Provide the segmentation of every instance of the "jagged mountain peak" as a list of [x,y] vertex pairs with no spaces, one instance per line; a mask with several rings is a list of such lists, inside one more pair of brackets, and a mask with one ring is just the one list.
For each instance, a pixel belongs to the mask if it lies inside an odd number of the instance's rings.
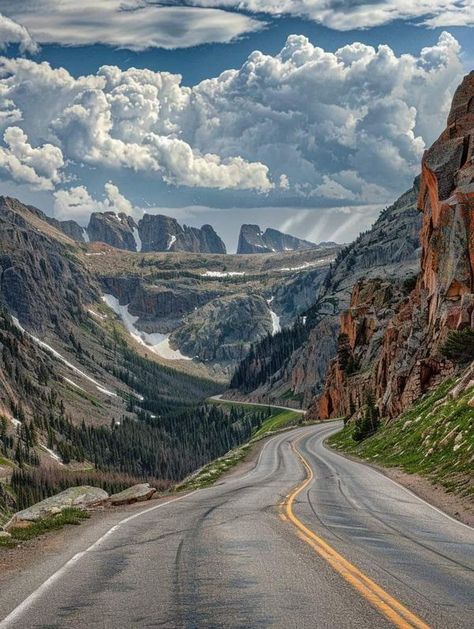
[[273,228],[267,228],[263,233],[259,225],[253,224],[243,224],[240,231],[237,254],[265,253],[291,251],[314,248],[319,245],[290,235]]

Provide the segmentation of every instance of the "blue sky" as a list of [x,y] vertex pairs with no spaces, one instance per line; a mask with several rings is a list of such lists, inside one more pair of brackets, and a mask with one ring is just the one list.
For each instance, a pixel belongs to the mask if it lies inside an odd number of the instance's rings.
[[246,0],[238,6],[233,0],[159,4],[151,0],[112,0],[108,3],[39,0],[26,6],[9,0],[0,0],[0,43],[4,45],[0,81],[0,173],[2,190],[62,218],[74,218],[84,224],[90,211],[108,209],[128,212],[139,218],[144,211],[168,213],[189,224],[213,223],[232,250],[241,222],[257,222],[317,240],[349,241],[372,223],[380,210],[407,188],[418,171],[421,155],[442,129],[452,93],[464,74],[474,68],[473,8],[469,0],[422,0],[404,3],[404,14],[392,0],[324,2],[325,10],[306,0]]

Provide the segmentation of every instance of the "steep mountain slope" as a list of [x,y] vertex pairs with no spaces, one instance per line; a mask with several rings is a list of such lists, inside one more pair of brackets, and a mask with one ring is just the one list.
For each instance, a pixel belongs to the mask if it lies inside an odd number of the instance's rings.
[[99,281],[107,303],[125,323],[136,340],[163,359],[187,361],[186,369],[192,363],[219,378],[227,378],[237,364],[247,353],[251,343],[278,332],[281,327],[291,325],[300,314],[310,306],[322,285],[330,264],[339,251],[340,247],[250,256],[173,253],[156,253],[136,254],[94,245],[82,254],[83,263]]
[[[274,252],[293,251],[317,247],[318,245],[284,233],[275,229],[267,228],[263,233],[258,225],[244,224],[241,228],[239,236],[237,254],[268,253]],[[335,243],[327,243],[332,246]]]
[[322,390],[330,360],[336,355],[339,329],[339,313],[349,306],[352,287],[360,278],[398,279],[402,282],[414,276],[417,270],[420,251],[418,234],[421,224],[421,218],[416,208],[419,181],[415,180],[413,188],[404,194],[391,206],[385,209],[370,230],[360,235],[355,241],[340,252],[331,267],[320,293],[313,296],[313,305],[305,312],[300,311],[302,318],[292,331],[286,331],[256,345],[237,370],[232,382],[233,388],[257,400],[290,400],[292,404],[298,402],[307,407],[315,395]]
[[[381,318],[382,306],[375,302],[375,285],[355,289],[350,310],[341,317],[342,331],[348,340],[344,356],[361,369],[349,374],[340,356],[332,365],[323,395],[312,410],[313,414],[323,417],[354,414],[364,407],[368,391],[372,393],[377,409],[382,416],[392,418],[407,408],[425,392],[456,372],[457,366],[452,352],[446,350],[446,342],[456,346],[456,339],[461,339],[466,351],[460,353],[460,360],[474,360],[474,350],[468,346],[474,336],[474,116],[474,72],[464,78],[454,97],[446,129],[423,157],[421,182],[418,203],[423,219],[420,237],[422,248],[421,266],[414,289],[399,302],[395,312]],[[375,350],[371,348],[373,331],[377,332],[378,343]],[[388,307],[386,299],[382,305]]]

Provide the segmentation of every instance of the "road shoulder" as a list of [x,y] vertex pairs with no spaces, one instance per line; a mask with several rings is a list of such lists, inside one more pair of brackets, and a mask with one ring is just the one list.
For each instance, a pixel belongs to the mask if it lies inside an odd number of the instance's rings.
[[469,526],[474,527],[474,507],[471,500],[447,492],[443,487],[432,483],[429,479],[417,474],[410,474],[396,467],[393,468],[385,467],[335,448],[330,447],[326,440],[323,444],[328,450],[348,459],[371,467],[405,488],[429,504],[445,513],[460,522]]

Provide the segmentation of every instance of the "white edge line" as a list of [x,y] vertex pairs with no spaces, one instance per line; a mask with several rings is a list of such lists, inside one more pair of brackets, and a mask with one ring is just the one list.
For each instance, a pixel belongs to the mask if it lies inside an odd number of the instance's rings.
[[0,622],[0,629],[4,629],[10,626],[10,624],[20,617],[32,604],[45,593],[50,586],[55,582],[72,566],[80,560],[83,556],[92,551],[102,543],[106,539],[123,525],[136,518],[155,510],[186,498],[199,491],[195,490],[182,496],[159,504],[132,515],[122,520],[112,527],[89,547],[83,551],[78,552],[72,557],[60,568],[45,581],[15,608]]
[[[322,447],[329,452],[351,462],[371,469],[376,473],[396,486],[412,497],[429,507],[446,518],[457,524],[466,528],[472,532],[474,528],[467,524],[458,520],[422,498],[412,491],[371,465],[362,461],[354,461],[352,458],[346,457],[337,450],[327,447],[322,441]],[[1,623],[0,628],[1,629]]]

